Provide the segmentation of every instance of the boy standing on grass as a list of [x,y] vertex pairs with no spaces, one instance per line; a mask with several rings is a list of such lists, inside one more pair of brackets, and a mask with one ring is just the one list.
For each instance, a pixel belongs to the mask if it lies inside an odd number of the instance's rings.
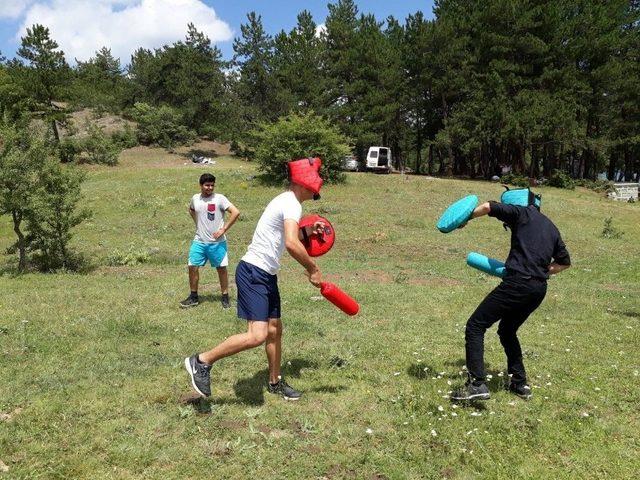
[[[267,206],[258,223],[246,254],[238,264],[235,277],[238,293],[237,309],[238,317],[247,321],[247,331],[228,338],[211,350],[185,358],[184,363],[197,394],[207,397],[211,395],[210,382],[210,372],[213,364],[223,358],[264,344],[268,361],[269,375],[267,389],[270,393],[282,395],[285,400],[298,400],[302,395],[286,383],[280,374],[282,325],[281,320],[281,303],[276,274],[280,266],[280,259],[285,248],[294,259],[305,268],[310,284],[320,288],[321,274],[315,262],[308,254],[299,237],[299,222],[302,211],[301,203],[312,198],[317,200],[323,182],[319,175],[320,158],[293,161],[288,163],[290,184],[288,190],[275,197]],[[319,221],[313,228],[316,234],[325,226]]]
[[[198,291],[199,277],[199,268],[205,265],[207,261],[217,269],[222,297],[222,305],[225,309],[230,307],[228,291],[228,274],[227,269],[228,263],[227,244],[225,234],[236,221],[240,213],[238,209],[223,195],[214,193],[215,183],[215,178],[212,174],[206,173],[200,176],[199,181],[201,192],[192,197],[189,207],[189,212],[196,226],[196,232],[189,251],[188,267],[190,291],[189,297],[179,303],[182,308],[196,307],[199,303]],[[230,213],[228,221],[225,225],[224,218],[225,211]]]
[[468,320],[465,333],[466,347],[466,365],[468,372],[468,379],[464,387],[451,395],[452,400],[487,400],[490,396],[486,381],[483,356],[484,350],[484,334],[495,322],[500,321],[497,332],[507,357],[508,374],[510,378],[509,391],[525,399],[531,398],[532,393],[527,381],[517,330],[537,308],[545,297],[549,275],[556,274],[570,267],[570,257],[557,228],[548,218],[539,211],[539,206],[532,204],[526,207],[494,202],[486,202],[475,209],[471,218],[487,215],[501,220],[511,231],[511,248],[505,265],[507,273],[501,284],[485,298]]

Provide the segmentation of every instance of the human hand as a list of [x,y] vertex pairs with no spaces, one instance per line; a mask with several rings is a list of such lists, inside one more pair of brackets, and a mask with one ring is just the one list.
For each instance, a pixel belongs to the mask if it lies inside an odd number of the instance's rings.
[[308,276],[309,281],[314,287],[319,288],[320,288],[322,281],[322,277],[321,272],[317,269],[313,272],[306,272],[307,278]]
[[225,230],[224,228],[220,228],[218,231],[214,232],[213,237],[216,240],[225,234]]
[[312,233],[319,235],[323,235],[326,224],[322,221],[315,221],[312,228]]

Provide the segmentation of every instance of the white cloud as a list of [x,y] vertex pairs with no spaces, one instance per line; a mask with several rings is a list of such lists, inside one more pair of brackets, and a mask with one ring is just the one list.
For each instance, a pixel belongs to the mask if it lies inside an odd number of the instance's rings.
[[230,26],[219,18],[213,9],[200,0],[56,0],[44,1],[40,0],[30,6],[25,15],[21,28],[17,35],[18,39],[26,33],[26,28],[38,23],[48,27],[52,38],[59,44],[69,62],[73,62],[75,57],[79,60],[86,60],[94,55],[96,51],[105,46],[111,49],[113,55],[120,58],[123,64],[129,63],[131,54],[139,47],[153,49],[185,38],[188,23],[193,23],[199,31],[203,31],[214,43],[231,39],[233,34]]
[[32,2],[33,4],[33,0],[5,0],[0,2],[0,18],[16,19],[20,17],[21,15]]
[[325,34],[327,30],[326,28],[326,24],[322,23],[318,25],[317,24],[315,31],[315,35],[316,37],[320,37],[324,34]]

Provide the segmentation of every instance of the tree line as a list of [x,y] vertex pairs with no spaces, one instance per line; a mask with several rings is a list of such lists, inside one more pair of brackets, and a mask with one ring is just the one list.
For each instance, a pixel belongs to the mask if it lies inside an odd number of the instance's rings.
[[[139,48],[124,67],[106,45],[90,59],[70,67],[45,26],[36,25],[29,29],[15,60],[3,60],[0,69],[0,110],[4,118],[18,118],[25,110],[47,122],[56,141],[69,108],[91,107],[150,122],[166,121],[179,142],[196,135],[232,142],[237,150],[250,158],[256,150],[251,137],[256,128],[290,114],[315,114],[325,118],[349,138],[354,151],[361,159],[370,145],[391,146],[396,162],[421,173],[489,178],[505,167],[527,177],[549,177],[557,170],[576,178],[595,178],[599,172],[623,172],[629,180],[640,170],[640,39],[639,34],[640,2],[625,0],[436,0],[433,20],[418,11],[402,21],[391,17],[382,20],[360,12],[354,0],[339,0],[328,5],[329,12],[321,29],[306,9],[298,15],[296,27],[272,36],[265,32],[260,15],[250,12],[233,44],[234,58],[227,62],[205,34],[188,24],[185,39],[154,50]],[[152,132],[142,139],[148,143],[171,144],[173,136]]]

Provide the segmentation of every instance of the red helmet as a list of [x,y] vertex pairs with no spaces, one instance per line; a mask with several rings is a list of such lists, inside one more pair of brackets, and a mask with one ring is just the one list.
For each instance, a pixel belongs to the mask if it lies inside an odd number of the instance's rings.
[[308,158],[287,162],[290,181],[294,183],[302,186],[308,189],[314,193],[314,199],[320,198],[320,188],[322,187],[323,181],[319,174],[319,172],[321,165],[321,159],[316,157],[317,158]]
[[[299,225],[302,236],[302,242],[310,257],[317,257],[325,254],[331,249],[335,241],[335,230],[329,221],[325,217],[313,214],[301,218]],[[312,227],[318,221],[322,222],[325,226],[321,234],[314,233],[310,235],[307,234],[305,227]]]

